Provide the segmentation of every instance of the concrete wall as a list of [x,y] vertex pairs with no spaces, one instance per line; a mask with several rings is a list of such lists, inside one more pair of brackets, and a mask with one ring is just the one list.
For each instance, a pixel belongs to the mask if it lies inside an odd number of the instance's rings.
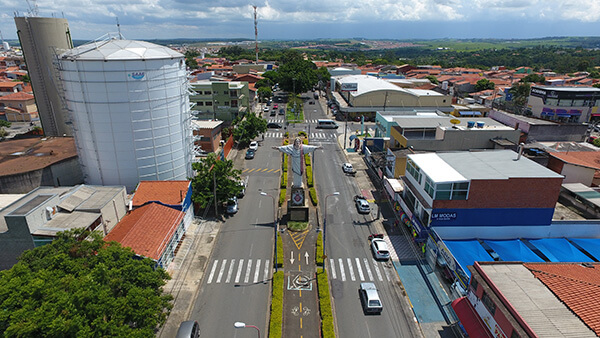
[[127,209],[125,197],[125,189],[123,188],[122,192],[117,194],[113,199],[100,209],[105,228],[102,230],[106,232],[104,235],[108,234],[116,225],[127,213]]
[[555,125],[531,125],[527,137],[527,141],[539,141],[537,142],[552,141],[577,142],[585,142],[585,135],[587,131],[587,126],[582,124],[557,124]]
[[[379,90],[377,91],[369,92],[356,97],[350,97],[350,105],[357,107],[422,107],[438,107],[443,106],[450,107],[452,102],[451,97],[443,95],[425,96],[416,96],[411,94],[398,91],[388,90],[389,91]],[[343,93],[343,97],[347,97],[347,93]]]
[[[410,139],[406,140],[406,147],[412,146],[415,150],[426,151],[445,151],[458,150],[481,149],[492,149],[496,146],[490,139],[501,138],[506,139],[514,143],[518,143],[520,132],[519,130],[506,130],[484,129],[462,130],[456,130],[452,129],[442,130],[438,127],[437,134],[442,138],[436,139]],[[399,140],[400,144],[404,142]]]
[[4,194],[27,193],[40,186],[70,186],[83,183],[83,175],[77,157],[65,160],[54,164],[45,168],[15,175],[0,176],[0,193]]
[[563,183],[581,183],[589,187],[591,186],[594,177],[595,171],[594,169],[590,168],[583,167],[565,163],[562,170],[561,174],[565,176]]
[[26,222],[25,218],[15,218],[11,223],[9,230],[3,233],[0,233],[0,270],[10,269],[13,265],[17,263],[17,258],[26,250],[33,249],[34,245],[33,240]]

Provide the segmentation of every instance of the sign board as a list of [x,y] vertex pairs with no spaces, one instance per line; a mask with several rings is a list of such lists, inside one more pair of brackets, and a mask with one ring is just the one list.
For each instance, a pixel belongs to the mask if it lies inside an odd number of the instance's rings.
[[358,89],[358,84],[356,83],[343,83],[342,82],[340,91],[357,91]]
[[437,213],[439,212],[435,212],[431,214],[431,220],[443,221],[447,221],[456,219],[457,215],[457,213],[455,212],[445,212]]

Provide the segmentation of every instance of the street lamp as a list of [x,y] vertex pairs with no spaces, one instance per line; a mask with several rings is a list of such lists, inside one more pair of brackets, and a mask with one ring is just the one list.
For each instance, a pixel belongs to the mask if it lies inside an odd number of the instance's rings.
[[258,338],[260,338],[260,331],[258,327],[253,325],[248,325],[243,322],[235,322],[234,325],[235,328],[245,328],[249,327],[251,328],[255,328],[257,331]]
[[325,254],[326,231],[327,211],[327,199],[332,196],[337,196],[341,193],[337,192],[333,192],[333,193],[326,195],[325,199],[324,210],[323,230],[323,251]]
[[273,201],[274,215],[274,228],[275,242],[274,249],[275,257],[274,257],[276,272],[278,271],[277,250],[277,227],[278,229],[277,222],[277,216],[276,212],[277,212],[276,202],[274,196],[271,195],[262,191],[259,193],[263,196],[266,196],[271,197]]

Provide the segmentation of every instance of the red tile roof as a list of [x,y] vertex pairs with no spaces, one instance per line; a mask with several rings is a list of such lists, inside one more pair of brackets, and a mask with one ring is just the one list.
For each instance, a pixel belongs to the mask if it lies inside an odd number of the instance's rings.
[[134,210],[123,218],[111,231],[104,239],[106,241],[116,241],[125,247],[131,247],[136,254],[142,256],[157,260],[159,259],[184,216],[183,212],[156,203],[152,203]]
[[586,151],[582,152],[578,151],[572,151],[568,152],[556,152],[548,153],[552,156],[566,163],[594,169],[596,170],[600,170],[600,151]]
[[569,263],[526,263],[523,265],[527,268],[543,283],[590,328],[598,335],[600,335],[600,264],[596,263],[585,263],[590,267],[585,267],[581,264]]
[[17,92],[0,97],[1,102],[2,101],[22,101],[33,100],[34,96],[33,95],[22,92]]
[[189,189],[190,181],[184,180],[178,181],[141,181],[139,184],[133,197],[133,206],[141,206],[148,202],[154,201],[158,201],[164,204],[175,205],[181,204],[185,198]]

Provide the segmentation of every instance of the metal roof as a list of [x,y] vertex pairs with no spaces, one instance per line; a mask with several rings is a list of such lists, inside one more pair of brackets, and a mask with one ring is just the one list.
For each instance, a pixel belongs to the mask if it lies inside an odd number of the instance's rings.
[[143,41],[128,40],[110,39],[112,40],[94,42],[87,44],[68,50],[60,56],[61,59],[105,61],[110,60],[138,60],[161,59],[184,58],[182,54],[167,47]]

